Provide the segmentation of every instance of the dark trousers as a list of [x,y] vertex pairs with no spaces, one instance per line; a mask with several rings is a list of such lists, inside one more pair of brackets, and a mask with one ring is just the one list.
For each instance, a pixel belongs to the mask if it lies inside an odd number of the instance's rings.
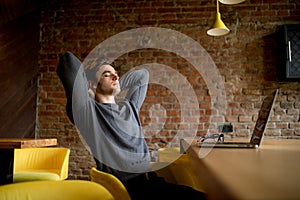
[[132,200],[166,200],[170,199],[174,200],[185,199],[198,199],[196,200],[206,199],[205,194],[190,187],[181,185],[178,185],[166,182],[163,177],[157,177],[156,173],[151,172],[146,174],[142,174],[139,176],[128,181],[123,182]]

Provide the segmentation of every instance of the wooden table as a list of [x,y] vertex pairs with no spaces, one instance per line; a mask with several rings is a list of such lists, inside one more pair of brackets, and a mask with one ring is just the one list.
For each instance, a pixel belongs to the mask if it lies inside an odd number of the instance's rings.
[[[300,140],[284,139],[264,139],[259,149],[209,149],[201,149],[195,145],[196,140],[190,141],[187,140],[183,141],[183,146],[188,154],[191,158],[196,173],[208,195],[209,199],[262,199],[266,200],[271,199],[300,199]],[[187,148],[189,143],[191,146]]]
[[29,148],[40,147],[53,146],[57,145],[57,139],[50,139],[46,138],[42,139],[22,138],[0,138],[0,156],[1,160],[0,171],[0,185],[11,183],[13,182],[13,178],[14,158],[14,149],[17,148]]

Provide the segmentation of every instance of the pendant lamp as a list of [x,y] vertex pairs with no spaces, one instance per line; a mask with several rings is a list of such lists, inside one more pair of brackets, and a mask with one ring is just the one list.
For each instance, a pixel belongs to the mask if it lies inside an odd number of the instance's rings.
[[220,0],[218,1],[224,4],[236,4],[244,2],[246,0]]
[[221,15],[219,11],[219,0],[217,0],[217,7],[216,20],[214,24],[207,32],[208,35],[213,36],[222,36],[228,34],[230,31],[226,26],[221,19]]

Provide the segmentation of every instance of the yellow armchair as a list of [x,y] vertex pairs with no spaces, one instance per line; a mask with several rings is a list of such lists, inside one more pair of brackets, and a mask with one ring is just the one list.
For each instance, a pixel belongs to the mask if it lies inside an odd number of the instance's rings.
[[114,199],[119,200],[131,200],[131,199],[125,187],[119,179],[113,175],[100,171],[93,167],[90,171],[90,175],[92,183],[93,182],[95,182],[103,186],[113,195]]
[[0,186],[0,199],[3,200],[64,200],[114,200],[112,194],[104,187],[98,184],[94,183],[90,181],[78,180],[66,180],[64,181],[43,181],[23,182],[11,184]]
[[[187,154],[180,154],[179,148],[169,148],[167,149],[163,148],[158,150],[159,162],[151,162],[151,166],[153,171],[160,177],[162,177],[168,182],[180,185],[184,185],[189,186],[195,189],[203,192],[204,191],[199,181],[195,175],[193,167],[189,158]],[[130,200],[130,197],[125,187],[119,179],[112,175],[98,170],[95,168],[91,168],[90,173],[91,181],[98,183],[106,187],[114,197],[115,199],[120,200]]]
[[68,175],[69,158],[70,150],[66,148],[52,147],[47,148],[33,148],[15,149],[14,156],[14,168],[13,181],[14,183],[18,182],[40,180],[62,180],[67,179]]
[[185,185],[193,188],[200,191],[204,192],[203,185],[201,185],[201,181],[199,180],[195,174],[196,173],[189,157],[187,154],[181,154],[180,152],[180,148],[162,148],[158,149],[158,163],[163,163],[167,166],[155,172],[160,176],[165,177],[166,181],[172,182],[172,183],[180,185]]

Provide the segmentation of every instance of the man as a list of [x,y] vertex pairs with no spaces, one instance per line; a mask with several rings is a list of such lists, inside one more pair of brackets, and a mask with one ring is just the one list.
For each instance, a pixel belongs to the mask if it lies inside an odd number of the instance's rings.
[[[57,69],[57,73],[61,80],[65,89],[67,100],[67,104],[66,108],[68,116],[78,129],[86,142],[88,144],[97,164],[97,169],[115,175],[125,186],[129,194],[133,200],[156,199],[180,199],[190,197],[204,199],[205,195],[188,187],[169,184],[160,178],[156,177],[155,173],[151,172],[150,163],[150,157],[147,145],[142,133],[141,123],[138,114],[146,95],[149,76],[147,69],[141,69],[132,71],[126,74],[120,79],[112,64],[104,63],[98,63],[96,77],[97,85],[95,89],[95,94],[91,95],[91,89],[82,64],[72,53],[66,52],[61,58]],[[122,91],[126,91],[126,97],[117,102],[115,98]]]

